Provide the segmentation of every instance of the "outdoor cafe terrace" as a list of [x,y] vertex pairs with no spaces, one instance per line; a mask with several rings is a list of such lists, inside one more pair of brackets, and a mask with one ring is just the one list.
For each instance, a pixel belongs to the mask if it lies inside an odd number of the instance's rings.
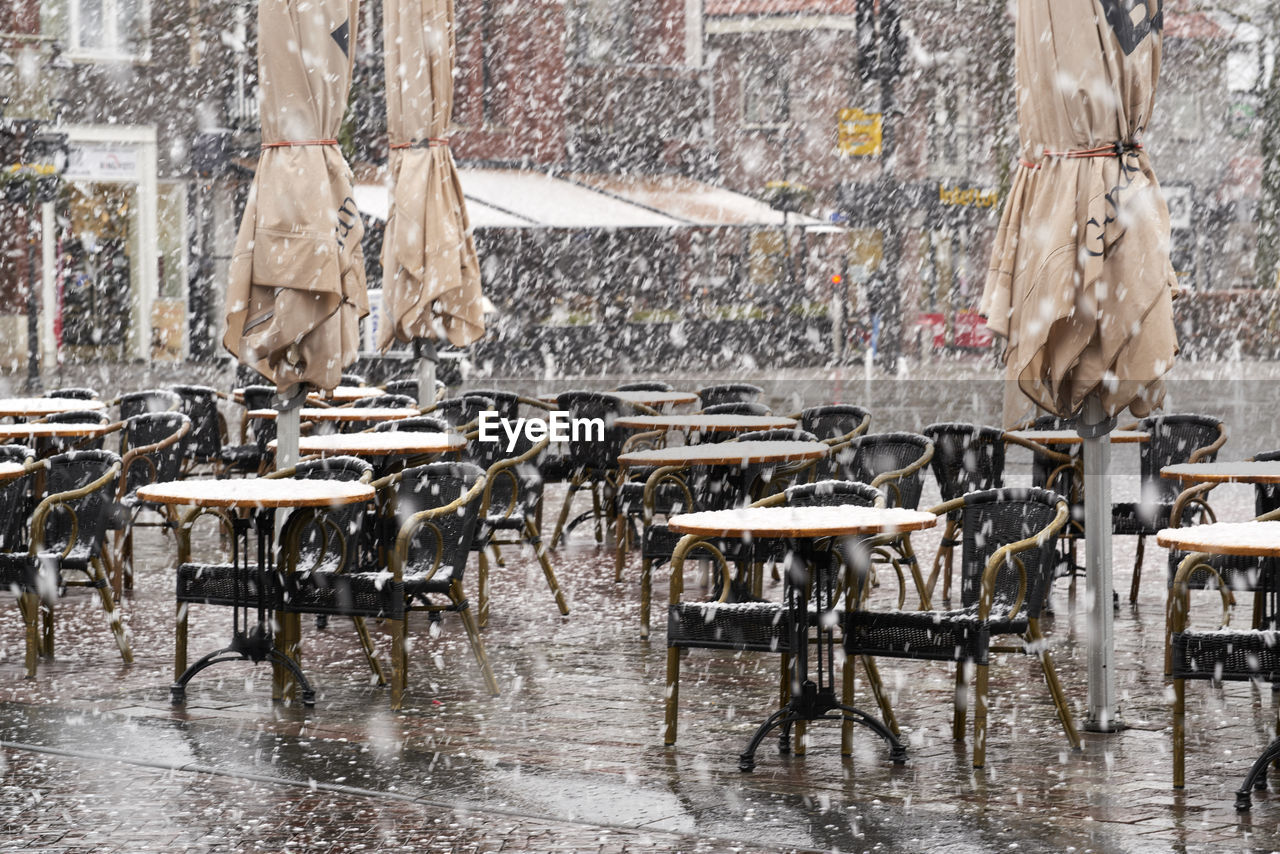
[[[346,561],[386,579],[399,564],[384,551],[398,532],[374,511],[419,465],[471,459],[492,481],[514,455],[542,469],[541,560],[528,542],[488,553],[483,596],[479,552],[460,553],[459,602],[449,584],[430,589],[439,611],[408,613],[404,671],[397,670],[396,641],[406,626],[384,599],[365,611],[344,601],[306,609],[321,594],[248,572],[270,595],[266,622],[315,694],[293,693],[268,661],[224,661],[197,673],[176,693],[176,638],[184,632],[186,664],[258,624],[257,595],[196,588],[237,559],[216,523],[157,529],[164,513],[132,515],[132,579],[126,574],[125,530],[113,521],[103,534],[102,588],[43,584],[34,594],[54,607],[53,633],[38,632],[34,679],[19,607],[0,636],[3,850],[235,850],[300,846],[310,850],[795,850],[1030,851],[1271,850],[1280,845],[1272,793],[1255,789],[1250,811],[1236,810],[1236,789],[1276,731],[1276,696],[1266,682],[1185,680],[1185,787],[1174,788],[1175,689],[1166,669],[1167,550],[1146,536],[1143,575],[1129,601],[1138,537],[1113,535],[1115,673],[1121,732],[1086,730],[1088,608],[1085,577],[1056,574],[1031,652],[1049,651],[1082,748],[1073,750],[1036,655],[1025,655],[1016,633],[989,654],[985,755],[975,769],[976,671],[970,664],[962,740],[952,737],[956,666],[851,646],[856,620],[815,620],[799,628],[812,652],[807,674],[841,692],[845,669],[853,671],[853,703],[871,719],[895,722],[906,762],[873,725],[854,726],[847,746],[838,719],[788,726],[790,753],[780,753],[776,729],[759,744],[750,773],[740,770],[744,748],[781,701],[780,650],[790,650],[787,569],[771,572],[769,544],[783,537],[808,558],[816,597],[829,554],[802,549],[803,533],[876,535],[867,521],[886,515],[871,585],[857,611],[874,620],[916,616],[926,595],[941,615],[944,578],[928,583],[945,535],[954,545],[951,606],[961,607],[966,544],[931,514],[849,507],[860,500],[934,508],[953,489],[928,460],[914,470],[920,493],[894,475],[832,507],[768,507],[703,522],[727,558],[732,583],[722,584],[718,558],[704,551],[673,567],[674,531],[651,574],[649,638],[644,640],[643,558],[659,554],[662,527],[698,526],[698,519],[619,487],[630,547],[619,560],[613,515],[579,524],[551,548],[563,500],[578,485],[567,520],[593,509],[592,490],[557,453],[590,453],[630,437],[630,484],[643,484],[659,464],[703,501],[702,474],[720,470],[756,501],[819,477],[843,478],[863,464],[847,452],[879,436],[939,452],[944,440],[929,422],[998,420],[998,397],[913,385],[909,402],[886,383],[841,386],[816,377],[728,393],[744,398],[708,414],[709,382],[674,382],[672,391],[617,391],[620,406],[603,442],[557,445],[540,453],[477,440],[478,414],[497,408],[501,390],[442,390],[435,406],[351,382],[304,411],[303,466],[356,473],[351,483],[271,479],[274,430],[254,387],[203,397],[195,386],[149,396],[144,415],[101,397],[6,399],[5,442],[31,442],[26,474],[0,484],[52,489],[60,451],[100,442],[109,458],[142,423],[211,425],[219,447],[199,461],[193,432],[184,433],[172,486],[143,487],[142,497],[202,496],[236,517],[276,501],[290,518],[343,518],[352,542],[317,557],[317,537],[285,524],[278,576]],[[1179,387],[1182,404],[1223,420],[1228,439],[1211,465],[1174,489],[1242,475],[1235,462],[1273,449],[1277,438],[1230,406],[1212,412],[1214,385]],[[1043,475],[1041,451],[1071,455],[1060,434],[1041,433],[1042,446],[992,431],[1004,453],[1003,484],[1024,488]],[[1122,504],[1139,496],[1141,451],[1160,445],[1160,426],[1115,435],[1113,498]],[[1206,494],[1218,521],[1242,522],[1255,516],[1255,484],[1235,481]],[[522,416],[576,409],[567,384],[522,383]],[[1245,632],[1275,611],[1243,587],[1234,593],[1230,631]],[[1222,595],[1192,591],[1191,628],[1209,637],[1222,621]],[[833,428],[811,412],[860,390],[867,405]],[[770,615],[763,650],[723,620],[763,609]],[[251,518],[238,525],[240,559],[256,552]],[[672,655],[679,659],[677,730],[669,714]],[[84,582],[96,572],[64,559],[61,579]],[[119,618],[127,663],[104,615],[105,601]],[[733,524],[753,529],[756,552],[745,554]],[[441,520],[446,553],[467,533]],[[371,652],[365,655],[351,617],[363,617]],[[125,445],[161,460],[138,434]],[[1063,553],[1085,547],[1064,528]],[[500,539],[534,539],[518,524]],[[842,588],[826,601],[849,613]],[[727,631],[706,642],[698,623]],[[796,436],[793,415],[818,432]],[[908,546],[891,532],[913,528]],[[28,550],[6,539],[6,556]],[[913,552],[925,590],[912,580]]]

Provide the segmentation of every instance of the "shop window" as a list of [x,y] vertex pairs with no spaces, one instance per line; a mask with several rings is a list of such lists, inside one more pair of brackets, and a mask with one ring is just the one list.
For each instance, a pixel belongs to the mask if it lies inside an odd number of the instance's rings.
[[763,127],[778,127],[785,126],[789,120],[788,88],[786,82],[775,69],[748,72],[743,80],[743,123],[748,126]]
[[67,20],[69,51],[72,58],[90,60],[144,60],[149,58],[150,0],[69,0],[69,16]]
[[630,0],[581,0],[578,6],[578,51],[581,61],[592,64],[623,64],[632,61],[633,51],[633,17]]

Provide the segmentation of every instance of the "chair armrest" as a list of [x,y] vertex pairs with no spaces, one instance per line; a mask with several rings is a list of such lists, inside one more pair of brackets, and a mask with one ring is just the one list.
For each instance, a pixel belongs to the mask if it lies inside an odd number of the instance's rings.
[[[408,551],[415,533],[434,519],[456,513],[483,493],[487,483],[487,477],[482,474],[468,491],[447,505],[418,512],[408,517],[400,528],[391,557],[390,566],[394,581],[398,583],[403,581],[403,568],[408,559]],[[439,567],[439,557],[427,577],[430,578]]]
[[515,469],[519,466],[532,461],[550,445],[550,437],[545,437],[519,456],[497,461],[486,472],[486,484],[483,491],[480,512],[482,518],[487,516],[491,506],[493,489],[500,478],[507,478],[512,481],[513,491],[513,500],[505,515],[510,515],[519,504],[519,490],[525,481]]
[[882,473],[874,478],[870,484],[873,487],[879,489],[886,483],[892,483],[914,474],[924,468],[931,460],[934,454],[934,443],[929,442],[925,451],[919,458],[901,469]]
[[1183,514],[1191,504],[1199,503],[1208,509],[1206,497],[1218,484],[1214,483],[1200,483],[1183,490],[1176,499],[1171,510],[1169,524],[1171,528],[1180,527]]
[[[56,507],[65,503],[85,496],[106,486],[114,478],[118,476],[121,470],[121,463],[115,463],[100,477],[80,488],[50,495],[42,500],[33,513],[31,523],[30,554],[38,554],[44,543],[44,535],[49,513]],[[63,555],[69,554],[79,534],[79,521],[74,512],[68,509],[72,516],[72,528],[67,545],[63,551]]]
[[225,508],[205,507],[196,507],[185,513],[180,520],[175,531],[179,564],[189,563],[191,559],[191,532],[194,525],[199,519],[205,516],[212,516],[217,518],[224,527],[228,536],[232,535],[234,528],[233,520]]
[[665,431],[659,430],[653,430],[634,434],[626,439],[621,448],[621,453],[626,453],[637,448],[634,447],[656,439],[660,439],[666,435]]
[[988,561],[983,572],[978,615],[980,620],[984,622],[990,619],[990,612],[994,602],[994,586],[1000,570],[1011,559],[1015,561],[1021,576],[1021,592],[1009,609],[1009,618],[1014,617],[1022,607],[1028,587],[1028,579],[1025,566],[1014,555],[1039,545],[1062,529],[1070,518],[1070,510],[1066,501],[1060,498],[1057,503],[1055,516],[1046,527],[1030,537],[998,548]]
[[680,487],[690,510],[694,510],[694,499],[688,485],[679,474],[687,470],[687,466],[663,466],[652,472],[646,482],[642,498],[642,503],[644,510],[644,518],[646,525],[652,520],[658,487],[665,482],[672,482]]
[[1208,445],[1197,449],[1190,455],[1188,462],[1195,463],[1213,455],[1224,445],[1227,438],[1225,425],[1220,423],[1217,428],[1218,430],[1218,436],[1215,441]]
[[122,459],[122,466],[120,483],[117,493],[118,497],[124,497],[130,469],[139,459],[144,460],[151,468],[150,479],[154,482],[157,473],[154,461],[150,459],[150,455],[173,445],[182,440],[191,430],[191,424],[188,420],[174,434],[153,444],[129,449]]

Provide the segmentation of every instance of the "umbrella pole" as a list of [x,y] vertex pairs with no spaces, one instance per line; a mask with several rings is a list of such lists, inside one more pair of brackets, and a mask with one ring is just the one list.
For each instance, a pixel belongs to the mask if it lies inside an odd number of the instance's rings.
[[418,396],[419,407],[425,409],[434,405],[436,401],[436,379],[438,358],[436,344],[434,340],[427,338],[414,338],[414,353],[417,358]]
[[277,444],[275,465],[276,471],[296,466],[299,460],[300,413],[307,396],[307,387],[304,383],[291,387],[287,392],[277,394],[275,405],[278,414],[276,419],[277,431]]
[[1088,605],[1088,711],[1084,726],[1086,730],[1094,732],[1116,732],[1124,727],[1116,716],[1111,517],[1110,450],[1109,432],[1115,427],[1115,419],[1106,415],[1099,400],[1092,395],[1085,402],[1077,428],[1083,440],[1083,463],[1086,548],[1086,582]]

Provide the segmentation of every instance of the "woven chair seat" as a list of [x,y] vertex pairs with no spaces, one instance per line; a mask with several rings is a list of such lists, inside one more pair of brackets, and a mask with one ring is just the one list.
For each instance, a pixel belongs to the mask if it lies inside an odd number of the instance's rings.
[[1280,682],[1280,632],[1252,630],[1218,630],[1214,631],[1188,631],[1176,633],[1172,636],[1172,676],[1176,679],[1211,679],[1217,681],[1253,681]]
[[1172,503],[1134,502],[1118,502],[1113,504],[1112,523],[1112,533],[1118,535],[1154,535],[1159,531],[1170,526]]
[[[249,566],[247,589],[238,579],[237,567],[231,564],[185,563],[178,566],[176,592],[176,601],[181,602],[229,606],[246,603],[257,604],[259,574],[255,566]],[[266,600],[273,608],[279,600],[279,587],[275,573],[268,576],[266,595]],[[249,593],[245,599],[246,588]]]
[[0,552],[0,590],[9,590],[16,587],[20,590],[37,590],[40,565],[39,559],[27,553],[15,552]]
[[256,443],[223,447],[219,453],[219,459],[224,463],[230,464],[259,461],[262,457],[262,452]]
[[845,651],[849,655],[866,654],[876,656],[941,661],[971,661],[981,665],[988,664],[989,639],[992,634],[1020,634],[1028,630],[1027,618],[989,620],[985,625],[978,619],[977,608],[973,608],[934,612],[883,612],[851,611],[844,615]]
[[668,646],[740,650],[786,653],[790,648],[791,619],[786,608],[777,602],[754,602],[734,603],[681,603],[670,605],[668,612]]

